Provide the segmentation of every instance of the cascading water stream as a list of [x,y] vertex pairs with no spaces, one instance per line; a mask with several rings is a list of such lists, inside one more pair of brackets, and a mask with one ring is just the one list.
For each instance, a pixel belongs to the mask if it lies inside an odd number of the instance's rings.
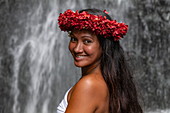
[[[53,81],[55,75],[52,72],[55,68],[58,73],[60,68],[56,68],[54,63],[55,63],[54,59],[55,45],[57,40],[57,44],[61,44],[64,42],[63,39],[59,39],[59,38],[56,32],[56,19],[57,17],[56,12],[57,14],[56,9],[51,11],[47,15],[47,17],[44,23],[40,23],[43,13],[43,8],[41,3],[40,3],[36,11],[32,13],[28,13],[29,18],[25,26],[24,40],[18,45],[14,48],[9,49],[14,57],[14,68],[13,82],[11,83],[12,89],[12,93],[14,100],[13,109],[13,113],[20,113],[24,111],[24,113],[39,113],[37,112],[43,113],[47,113],[49,112],[48,108],[50,101],[52,97],[52,93],[51,89]],[[23,63],[27,63],[28,67],[30,67],[23,71],[28,71],[29,75],[27,82],[27,97],[23,106],[19,100],[20,100],[20,96],[22,96],[22,90],[18,87],[22,87],[23,86],[19,86],[19,80],[23,75],[20,74],[21,69],[23,65]],[[59,59],[64,56],[63,55],[62,48],[60,47],[59,51],[60,49]],[[38,104],[42,104],[42,107],[40,111],[38,111],[37,106]],[[19,40],[19,37],[12,36],[11,40]],[[58,61],[58,66],[62,64]],[[24,57],[25,61],[22,61]],[[20,107],[24,107],[24,110],[20,110],[23,109],[23,108]]]

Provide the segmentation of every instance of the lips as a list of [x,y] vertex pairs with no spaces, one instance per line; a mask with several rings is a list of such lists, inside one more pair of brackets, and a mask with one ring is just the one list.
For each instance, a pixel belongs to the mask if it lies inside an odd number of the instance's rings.
[[82,60],[88,56],[86,55],[75,55],[74,58],[76,61]]

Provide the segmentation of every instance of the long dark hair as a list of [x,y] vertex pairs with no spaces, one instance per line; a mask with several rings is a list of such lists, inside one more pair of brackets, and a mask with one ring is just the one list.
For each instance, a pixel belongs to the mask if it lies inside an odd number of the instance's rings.
[[[120,45],[119,41],[114,41],[114,37],[102,38],[104,37],[98,36],[102,49],[101,63],[101,67],[102,75],[107,85],[109,92],[109,113],[143,113],[143,112],[140,105],[139,104],[137,96],[137,93],[135,85],[133,81],[132,75],[129,68],[128,67],[125,57],[124,52],[121,46]],[[81,12],[85,11],[91,14],[98,15],[106,16],[107,19],[112,20],[110,16],[102,11],[97,9],[86,9],[78,11]]]

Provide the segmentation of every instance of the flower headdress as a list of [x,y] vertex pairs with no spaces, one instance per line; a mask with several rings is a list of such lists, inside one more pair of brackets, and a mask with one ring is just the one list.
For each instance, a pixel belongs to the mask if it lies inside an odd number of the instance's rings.
[[[58,20],[58,22],[59,26],[62,31],[72,31],[73,29],[82,30],[90,30],[96,34],[96,35],[100,35],[106,38],[109,37],[114,37],[115,42],[116,41],[122,38],[126,34],[128,29],[128,25],[126,25],[123,23],[119,23],[115,20],[110,20],[106,19],[106,17],[101,15],[97,15],[89,14],[89,13],[84,11],[81,13],[77,12],[79,11],[74,12],[71,10],[69,9],[63,13],[60,13]],[[107,14],[106,10],[103,11]]]

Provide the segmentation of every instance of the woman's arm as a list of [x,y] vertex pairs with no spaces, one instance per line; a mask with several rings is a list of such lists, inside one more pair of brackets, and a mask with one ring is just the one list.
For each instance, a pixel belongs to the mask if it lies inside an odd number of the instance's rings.
[[87,77],[83,78],[75,85],[69,100],[67,108],[65,113],[94,113],[96,111],[101,100],[99,99],[102,97],[100,92],[101,92],[100,88],[97,83],[94,83],[96,82],[92,79],[88,79],[90,78]]

